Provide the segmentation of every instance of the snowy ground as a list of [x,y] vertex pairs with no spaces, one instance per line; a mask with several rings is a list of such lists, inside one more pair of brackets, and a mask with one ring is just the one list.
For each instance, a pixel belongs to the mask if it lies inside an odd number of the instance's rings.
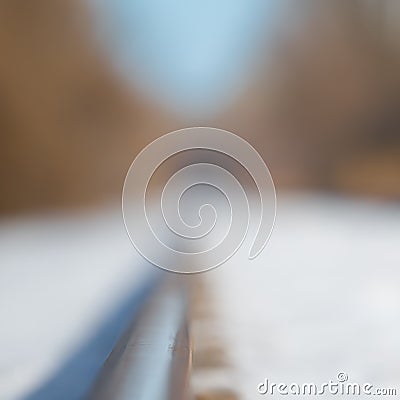
[[[335,378],[338,372],[346,372],[352,382],[369,382],[378,387],[400,387],[400,206],[314,195],[278,196],[278,209],[276,226],[269,243],[260,257],[250,262],[246,258],[248,243],[226,264],[202,275],[212,290],[212,299],[218,318],[210,329],[224,341],[232,366],[221,375],[216,372],[207,376],[207,386],[214,380],[240,393],[244,399],[262,398],[257,392],[257,385],[266,378],[277,383],[324,382]],[[107,209],[88,214],[59,216],[2,221],[0,230],[0,400],[18,399],[45,378],[91,331],[111,308],[150,271],[141,263],[126,235],[119,210]]]
[[395,387],[400,391],[400,206],[314,195],[279,196],[276,226],[269,243],[260,257],[251,262],[246,261],[246,242],[238,255],[217,270],[209,272],[205,277],[212,288],[212,298],[219,316],[213,327],[224,340],[233,367],[222,373],[208,374],[206,386],[210,386],[214,375],[217,385],[230,387],[241,394],[243,399],[263,398],[257,391],[258,384],[268,378],[270,382],[291,384],[311,382],[322,383],[334,380],[339,372],[345,372],[351,382],[370,383],[377,387]]
[[136,253],[125,232],[120,210],[107,208],[84,214],[48,216],[1,222],[0,231],[0,399],[5,400],[21,398],[50,376],[75,349],[90,336],[103,320],[126,296],[129,291],[134,291],[136,286],[140,285],[153,267],[145,266],[142,260]]

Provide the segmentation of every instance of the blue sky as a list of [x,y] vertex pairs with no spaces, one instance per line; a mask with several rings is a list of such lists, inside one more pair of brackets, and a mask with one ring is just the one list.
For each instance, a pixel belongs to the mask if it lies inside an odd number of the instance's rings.
[[229,103],[245,82],[277,15],[281,2],[277,0],[135,0],[102,0],[94,3],[101,12],[106,41],[120,72],[127,76],[134,86],[151,98],[183,116],[211,116]]

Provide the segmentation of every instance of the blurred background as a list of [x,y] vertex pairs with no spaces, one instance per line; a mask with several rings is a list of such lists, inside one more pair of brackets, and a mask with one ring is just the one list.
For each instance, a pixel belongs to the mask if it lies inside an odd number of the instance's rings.
[[143,146],[165,133],[188,126],[213,126],[231,131],[245,138],[260,152],[272,172],[278,195],[278,212],[275,232],[261,259],[243,269],[243,253],[219,269],[199,277],[192,322],[195,341],[193,387],[199,398],[258,398],[257,386],[265,377],[296,382],[332,379],[341,369],[357,380],[400,388],[400,270],[400,3],[396,0],[221,0],[217,1],[103,0],[0,0],[0,399],[25,398],[44,382],[120,301],[139,287],[151,269],[143,266],[126,236],[120,212],[120,197],[127,168]]

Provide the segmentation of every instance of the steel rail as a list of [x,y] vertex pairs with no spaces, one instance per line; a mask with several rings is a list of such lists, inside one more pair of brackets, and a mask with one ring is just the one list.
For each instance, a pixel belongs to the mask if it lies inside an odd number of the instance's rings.
[[187,400],[189,396],[189,377],[191,364],[192,348],[188,325],[188,292],[185,278],[174,274],[165,280],[147,302],[126,332],[117,343],[101,370],[89,395],[87,400]]

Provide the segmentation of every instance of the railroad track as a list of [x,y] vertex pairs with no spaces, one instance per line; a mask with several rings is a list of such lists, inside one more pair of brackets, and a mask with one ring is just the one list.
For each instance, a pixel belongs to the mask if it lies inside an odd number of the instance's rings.
[[185,278],[173,275],[164,280],[144,306],[125,333],[117,343],[101,370],[89,395],[87,400],[188,400],[190,396],[189,382],[192,354],[192,345],[189,332],[188,315],[188,290]]

